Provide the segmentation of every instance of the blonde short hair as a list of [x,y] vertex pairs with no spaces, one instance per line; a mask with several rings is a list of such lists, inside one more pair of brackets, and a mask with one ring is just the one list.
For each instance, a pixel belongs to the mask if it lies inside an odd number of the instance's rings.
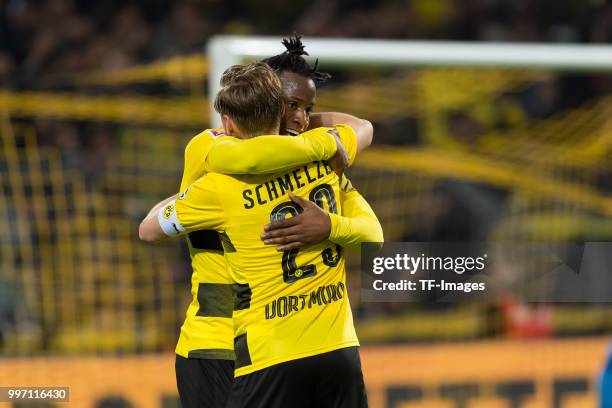
[[235,65],[227,69],[223,74],[221,80],[222,87],[215,98],[214,105],[215,109],[218,113],[230,116],[241,131],[250,134],[266,131],[279,126],[284,107],[284,96],[281,82],[276,73],[266,63],[258,62],[245,65]]

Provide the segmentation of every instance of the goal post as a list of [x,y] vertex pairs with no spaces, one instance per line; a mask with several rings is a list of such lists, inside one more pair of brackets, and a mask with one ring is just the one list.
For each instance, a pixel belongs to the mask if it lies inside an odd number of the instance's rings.
[[[434,41],[373,40],[365,39],[305,38],[304,42],[311,57],[321,59],[326,66],[349,64],[362,65],[373,64],[401,66],[454,66],[548,69],[579,71],[612,71],[612,46],[603,45],[559,44],[543,44]],[[282,52],[281,37],[247,36],[215,36],[208,42],[209,74],[209,96],[212,101],[219,89],[219,80],[223,71],[229,66],[240,63],[247,59],[262,59]],[[211,105],[212,126],[219,126],[219,120]]]
[[[322,70],[341,74],[338,81],[321,87],[317,93],[317,110],[346,112],[369,119],[377,125],[376,147],[363,152],[350,175],[379,213],[388,237],[399,240],[407,237],[406,231],[413,230],[426,206],[422,200],[431,199],[442,182],[472,183],[509,192],[510,199],[504,201],[506,221],[497,223],[496,237],[545,236],[563,218],[568,223],[556,232],[555,238],[577,237],[582,230],[594,230],[582,219],[584,210],[606,215],[612,214],[612,199],[597,180],[609,171],[607,156],[611,148],[609,112],[612,96],[606,94],[606,81],[590,81],[593,96],[576,102],[569,90],[576,90],[578,99],[586,82],[575,83],[575,76],[609,77],[612,72],[612,46],[604,45],[343,39],[306,37],[304,41],[310,60],[319,59]],[[208,43],[210,101],[215,97],[223,70],[231,65],[265,58],[285,51],[280,37],[236,36],[216,36]],[[211,107],[211,126],[220,126],[218,116]],[[528,217],[537,213],[537,222]],[[581,225],[578,230],[570,225]]]

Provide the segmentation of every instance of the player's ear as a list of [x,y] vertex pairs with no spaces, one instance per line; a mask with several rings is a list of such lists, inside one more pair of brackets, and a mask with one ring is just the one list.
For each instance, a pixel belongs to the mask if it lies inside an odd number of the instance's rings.
[[223,113],[222,117],[222,121],[225,132],[228,135],[234,135],[236,131],[236,127],[232,119],[229,115]]

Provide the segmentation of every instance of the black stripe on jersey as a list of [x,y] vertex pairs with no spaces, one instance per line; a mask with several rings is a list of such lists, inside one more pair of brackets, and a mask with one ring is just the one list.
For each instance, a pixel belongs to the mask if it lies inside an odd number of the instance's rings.
[[219,235],[216,231],[212,230],[201,230],[197,231],[193,231],[188,234],[189,239],[193,248],[202,250],[223,251],[223,246],[220,239]]
[[250,365],[252,364],[250,355],[248,347],[247,332],[234,338],[234,346],[236,358],[235,368],[238,368]]
[[233,311],[233,290],[231,284],[200,283],[198,287],[197,298],[199,305],[199,309],[195,316],[208,317],[220,317],[231,318]]
[[340,188],[345,192],[351,192],[355,190],[355,189],[349,179],[344,175],[343,175],[341,180],[340,183]]
[[203,359],[210,359],[231,360],[235,360],[235,354],[233,350],[223,349],[197,349],[195,350],[191,350],[188,354],[188,358]]
[[219,233],[220,240],[223,248],[224,252],[229,253],[236,252],[236,250],[228,235],[224,233]]
[[250,305],[252,293],[251,289],[248,283],[244,284],[233,284],[232,286],[235,294],[234,301],[234,311],[241,310],[250,308]]

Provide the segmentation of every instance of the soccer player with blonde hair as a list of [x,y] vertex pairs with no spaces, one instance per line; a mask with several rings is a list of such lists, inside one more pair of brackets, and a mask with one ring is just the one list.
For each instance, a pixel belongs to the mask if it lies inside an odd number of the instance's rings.
[[[231,296],[220,235],[214,231],[201,230],[189,233],[187,239],[193,269],[192,282],[193,299],[188,309],[176,349],[176,373],[179,393],[183,407],[224,407],[233,375],[233,361],[232,324],[227,311],[221,312],[214,305]],[[334,170],[342,170],[348,163],[341,141],[336,139],[337,147],[330,135],[323,130],[313,130],[296,137],[269,136],[243,140],[225,137],[224,129],[207,129],[192,139],[185,149],[185,163],[180,192],[208,171],[230,174],[255,174],[287,169],[316,160],[327,159]],[[343,205],[343,215],[328,214],[310,201],[302,202],[303,212],[298,216],[266,226],[266,232],[262,237],[267,244],[278,245],[280,251],[329,240],[346,248],[357,248],[360,242],[370,240],[379,223],[365,199],[351,185],[344,175],[341,183],[343,187],[339,198]],[[299,36],[283,40],[287,51],[264,60],[280,75],[285,99],[285,112],[281,125],[281,133],[295,135],[313,127],[345,123],[358,130],[357,151],[367,147],[372,141],[372,129],[369,122],[341,113],[327,112],[310,115],[316,100],[316,83],[329,78],[328,74],[317,71],[317,64],[313,67],[302,57],[307,54]],[[242,70],[242,66],[234,66],[225,71],[222,80],[222,86],[232,79],[234,74]]]
[[[288,201],[288,194],[309,198],[332,213],[341,212],[341,204],[337,199],[340,189],[338,178],[326,162],[318,160],[307,165],[266,175],[228,176],[212,173],[198,180],[176,201],[162,202],[141,225],[141,238],[152,240],[180,232],[213,229],[223,234],[223,245],[237,294],[234,304],[236,365],[236,379],[232,404],[239,406],[283,407],[290,406],[322,406],[329,403],[330,394],[334,396],[333,406],[365,406],[366,401],[350,307],[346,293],[344,259],[336,246],[327,241],[321,244],[280,252],[260,241],[259,234],[264,224],[298,214],[303,209],[293,201]],[[283,108],[281,84],[269,68],[257,64],[249,66],[218,94],[214,105],[222,116],[225,130],[243,139],[278,131]],[[326,131],[347,141],[346,149],[353,156],[356,149],[354,130],[347,126],[337,126]],[[379,223],[370,234],[374,241],[383,240]]]

